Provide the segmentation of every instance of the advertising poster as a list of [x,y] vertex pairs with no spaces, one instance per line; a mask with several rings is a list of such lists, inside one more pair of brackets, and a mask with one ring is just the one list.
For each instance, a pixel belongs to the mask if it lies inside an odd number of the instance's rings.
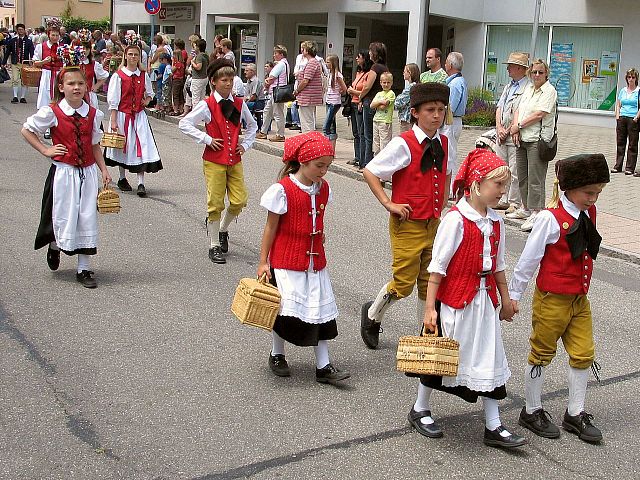
[[598,76],[599,64],[599,60],[595,59],[583,59],[582,68],[582,83],[586,84],[590,84],[592,78]]
[[496,94],[497,86],[497,67],[498,63],[497,61],[497,57],[494,52],[489,52],[487,57],[486,70],[486,89]]
[[571,89],[573,70],[573,65],[575,61],[573,50],[573,43],[552,43],[551,51],[550,70],[550,76],[549,80],[556,89],[558,96],[558,105],[567,107],[571,96]]
[[601,60],[601,69],[600,74],[604,76],[616,76],[618,69],[618,52],[608,51],[602,51]]
[[606,78],[601,76],[599,77],[594,77],[590,79],[589,90],[589,100],[596,102],[603,102],[606,96]]

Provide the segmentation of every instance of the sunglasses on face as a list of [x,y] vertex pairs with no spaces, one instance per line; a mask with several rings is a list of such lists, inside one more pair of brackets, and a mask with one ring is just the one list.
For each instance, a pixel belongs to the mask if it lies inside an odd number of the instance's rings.
[[636,77],[631,75],[629,75],[625,77],[627,78],[625,79],[636,79]]
[[534,75],[544,75],[547,73],[544,71],[531,71],[531,74]]

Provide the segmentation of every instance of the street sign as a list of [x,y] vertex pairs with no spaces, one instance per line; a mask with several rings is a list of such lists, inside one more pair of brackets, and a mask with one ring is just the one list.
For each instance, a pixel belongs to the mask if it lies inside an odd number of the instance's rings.
[[154,15],[158,13],[161,7],[161,3],[160,0],[145,0],[144,4],[146,12],[150,14],[150,15]]

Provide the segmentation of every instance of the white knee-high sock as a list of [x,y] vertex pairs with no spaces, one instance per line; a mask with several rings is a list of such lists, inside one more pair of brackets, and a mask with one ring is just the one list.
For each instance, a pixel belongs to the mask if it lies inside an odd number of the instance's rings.
[[144,172],[137,174],[137,179],[138,185],[143,184],[144,184]]
[[541,397],[545,368],[541,366],[527,365],[525,372],[525,388],[526,410],[527,414],[531,414],[542,407]]
[[[419,382],[417,397],[416,401],[414,404],[414,410],[418,412],[431,410],[430,403],[430,398],[433,391],[431,387],[424,386],[423,384]],[[430,416],[421,418],[421,423],[428,425],[434,423],[434,419]]]
[[379,292],[376,298],[371,306],[368,311],[368,317],[375,322],[380,323],[384,315],[391,304],[398,299],[387,291],[389,283],[386,283]]
[[121,180],[126,178],[126,171],[123,167],[119,167],[119,179]]
[[326,340],[319,340],[317,346],[314,346],[314,351],[316,358],[316,365],[319,370],[327,366],[330,362],[329,356],[328,341]]
[[17,98],[18,96],[19,87],[18,86],[14,86],[13,89],[13,96]]
[[501,425],[498,402],[497,400],[485,397],[482,397],[483,404],[485,416],[485,424],[486,428],[490,430],[494,430]]
[[220,220],[215,221],[208,221],[208,229],[210,238],[211,246],[212,247],[216,246],[220,246],[219,236],[220,226]]
[[272,346],[271,355],[285,355],[285,342],[283,338],[278,335],[275,331],[272,331]]
[[584,406],[589,373],[589,369],[578,369],[573,367],[569,367],[568,377],[569,381],[569,396],[568,407],[567,409],[570,416],[575,416],[584,411]]
[[27,87],[26,86],[22,86],[21,89],[21,98],[26,98],[27,91]]
[[220,231],[225,232],[229,231],[228,230],[229,225],[231,224],[233,220],[237,218],[237,215],[230,214],[228,209],[223,213],[220,225]]
[[78,259],[77,272],[80,273],[84,270],[90,270],[90,256],[88,255],[82,254],[78,254]]
[[54,241],[49,243],[49,248],[51,248],[51,250],[58,251],[59,251],[59,247],[58,247],[56,242]]

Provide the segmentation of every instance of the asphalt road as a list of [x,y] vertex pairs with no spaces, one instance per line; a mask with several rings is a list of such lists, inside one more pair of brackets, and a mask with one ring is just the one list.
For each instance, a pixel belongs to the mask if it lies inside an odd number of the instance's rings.
[[[388,316],[379,351],[367,351],[359,337],[359,305],[373,297],[390,273],[386,216],[363,182],[330,173],[326,176],[336,196],[326,219],[329,266],[340,312],[338,338],[329,345],[334,364],[353,373],[343,389],[315,384],[313,349],[289,346],[287,355],[293,371],[291,378],[275,378],[266,366],[271,336],[260,330],[242,326],[228,311],[238,279],[254,275],[265,214],[258,205],[259,196],[276,179],[280,159],[252,150],[243,159],[251,203],[230,232],[231,249],[227,265],[213,265],[207,258],[208,241],[204,227],[205,195],[199,148],[168,123],[151,120],[166,169],[147,178],[148,199],[123,194],[121,214],[99,216],[101,243],[93,265],[100,286],[93,292],[75,282],[75,259],[63,256],[59,272],[48,271],[44,250],[32,250],[48,163],[19,137],[20,126],[35,105],[9,105],[9,90],[0,87],[0,281],[0,477],[10,479],[191,479],[520,478],[636,478],[640,477],[639,404],[640,367],[638,362],[640,268],[605,256],[598,258],[591,293],[602,384],[589,383],[587,408],[606,437],[600,446],[587,445],[565,431],[559,440],[543,440],[517,426],[517,417],[523,402],[523,373],[528,347],[531,290],[524,299],[521,316],[503,328],[507,353],[514,375],[508,384],[509,398],[501,403],[503,423],[530,439],[530,445],[511,453],[482,446],[483,418],[481,407],[436,392],[432,407],[446,433],[443,439],[429,440],[412,431],[405,418],[415,398],[417,382],[395,371],[395,352],[398,336],[417,332],[414,297],[396,304]],[[566,355],[561,351],[546,375],[544,404],[559,424],[567,402]],[[524,244],[524,234],[508,230],[509,274]]]

